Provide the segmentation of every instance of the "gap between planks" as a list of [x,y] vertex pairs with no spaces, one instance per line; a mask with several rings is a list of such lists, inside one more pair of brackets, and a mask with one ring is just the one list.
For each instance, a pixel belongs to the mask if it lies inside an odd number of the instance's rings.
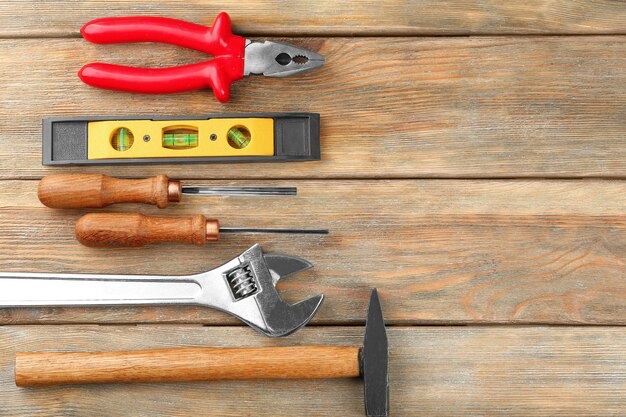
[[115,0],[104,2],[80,2],[64,0],[47,2],[5,0],[0,5],[0,37],[20,34],[54,36],[77,35],[79,29],[86,21],[99,17],[129,15],[150,15],[165,16],[210,25],[219,11],[226,11],[231,15],[235,33],[242,35],[268,36],[275,34],[279,36],[297,36],[303,34],[322,36],[365,36],[373,34],[411,36],[422,34],[447,36],[477,34],[615,34],[624,32],[624,8],[621,2],[606,0],[585,1],[577,0],[526,0],[522,1],[472,0],[423,0],[419,2],[400,0],[373,3],[366,1],[339,2],[306,0],[290,2],[288,8],[281,0],[251,0],[229,3],[228,7],[200,0],[187,0],[183,8],[179,1],[165,0],[159,2],[135,0]]

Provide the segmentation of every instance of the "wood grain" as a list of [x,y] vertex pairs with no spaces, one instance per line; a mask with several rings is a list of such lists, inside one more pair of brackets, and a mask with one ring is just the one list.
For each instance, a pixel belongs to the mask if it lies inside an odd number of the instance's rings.
[[161,66],[194,62],[207,57],[175,48],[152,45],[91,45],[79,39],[0,40],[0,51],[4,64],[0,79],[5,98],[0,102],[0,179],[37,178],[60,169],[41,166],[41,118],[54,115],[135,115],[148,112],[154,115],[172,115],[267,111],[308,111],[321,113],[322,161],[301,163],[185,165],[93,168],[69,168],[63,171],[103,173],[116,176],[150,176],[165,173],[174,178],[322,178],[509,177],[626,177],[626,37],[592,37],[462,38],[413,39],[407,38],[376,38],[290,39],[286,40],[322,53],[327,59],[326,67],[299,76],[280,79],[249,77],[235,84],[231,102],[222,106],[207,90],[164,96],[136,95],[95,89],[81,83],[75,73],[83,64],[94,61]]
[[51,2],[25,2],[18,0],[6,0],[0,3],[0,36],[11,37],[78,36],[80,27],[88,21],[97,17],[128,15],[155,15],[177,18],[210,25],[219,11],[231,13],[237,34],[254,36],[267,35],[296,36],[301,35],[333,36],[428,35],[527,34],[577,34],[624,33],[626,14],[622,2],[607,0],[510,0],[505,2],[496,0],[423,0],[416,2],[408,0],[377,2],[360,1],[338,2],[307,0],[291,1],[288,5],[278,0],[257,0],[221,3],[192,0],[186,1],[183,7],[177,0],[155,1],[117,0],[102,2],[67,0]]
[[[38,197],[41,202],[48,207],[55,208],[100,208],[121,202],[128,203],[141,203],[155,205],[160,208],[166,208],[170,200],[169,186],[170,182],[166,175],[159,175],[151,178],[135,179],[120,179],[98,174],[52,174],[45,177],[39,182],[38,191]],[[180,183],[174,181],[174,190],[178,190],[173,196],[172,201],[180,200],[181,191]]]
[[[218,197],[188,197],[185,204],[170,206],[167,216],[186,216],[196,214],[219,218],[224,227],[322,227],[330,229],[330,235],[223,235],[221,241],[204,247],[177,245],[119,249],[91,249],[76,243],[73,224],[85,211],[47,209],[36,198],[36,181],[0,181],[0,271],[12,271],[165,274],[194,274],[218,266],[259,241],[266,252],[298,255],[312,262],[315,268],[279,282],[278,289],[288,301],[295,302],[323,292],[327,297],[314,320],[314,324],[363,323],[370,287],[378,287],[389,323],[398,324],[527,323],[626,324],[626,216],[626,182],[601,180],[539,181],[430,180],[326,181],[212,181],[214,185],[298,186],[299,194],[293,197]],[[211,324],[237,324],[234,319],[208,308],[143,308],[64,308],[0,310],[0,323],[133,322],[191,322]],[[147,214],[164,215],[156,206],[120,205],[106,209],[112,212],[140,211]]]
[[[479,415],[525,417],[536,416],[620,416],[626,407],[626,357],[626,334],[621,327],[530,327],[493,326],[489,327],[392,327],[388,329],[390,352],[390,391],[392,416],[472,416]],[[363,385],[359,379],[344,379],[317,381],[230,381],[203,383],[119,384],[24,389],[14,386],[13,364],[15,351],[87,351],[95,349],[133,349],[185,347],[262,347],[316,345],[356,346],[362,342],[363,329],[358,327],[306,328],[287,338],[272,339],[261,336],[247,328],[187,326],[93,326],[0,326],[0,381],[3,391],[0,401],[0,410],[10,416],[84,415],[115,416],[233,416],[244,415],[267,416],[363,416]],[[389,305],[383,299],[383,310]]]
[[15,384],[20,387],[89,383],[174,382],[229,380],[308,379],[354,378],[360,376],[359,346],[283,346],[279,347],[235,348],[180,348],[116,351],[68,352],[17,352],[15,362]]
[[[232,347],[266,348],[328,344],[353,349],[361,343],[369,288],[378,287],[389,329],[392,416],[623,416],[626,405],[626,338],[623,326],[626,322],[626,180],[626,145],[626,8],[621,0],[474,0],[351,2],[252,0],[225,4],[200,0],[21,1],[0,1],[0,90],[0,271],[189,274],[215,267],[258,241],[267,252],[300,255],[313,263],[315,268],[278,283],[279,292],[291,303],[322,292],[327,296],[312,324],[286,339],[267,339],[223,313],[204,308],[52,308],[0,309],[0,416],[239,416],[363,416],[363,385],[358,379],[311,381],[239,381],[25,388],[15,387],[13,362],[17,351],[70,351]],[[83,168],[41,167],[41,119],[46,116],[185,115],[260,111],[308,111],[322,113],[322,161],[311,163]],[[119,15],[162,15],[209,25],[222,9],[231,13],[236,34],[253,37],[272,37],[322,53],[328,60],[323,68],[300,76],[280,79],[250,77],[234,85],[231,102],[223,106],[207,91],[161,96],[134,95],[89,88],[75,74],[84,63],[99,61],[139,66],[162,67],[206,60],[206,55],[168,46],[150,44],[96,46],[77,38],[80,26],[92,18]],[[329,227],[330,236],[229,236],[209,247],[172,246],[122,249],[83,248],[74,238],[74,223],[86,211],[45,209],[37,200],[35,179],[57,172],[104,173],[117,176],[145,177],[164,173],[197,184],[299,186],[299,195],[293,198],[191,197],[163,212],[154,207],[126,205],[109,209],[172,216],[203,215],[220,218],[226,226],[289,227]]]

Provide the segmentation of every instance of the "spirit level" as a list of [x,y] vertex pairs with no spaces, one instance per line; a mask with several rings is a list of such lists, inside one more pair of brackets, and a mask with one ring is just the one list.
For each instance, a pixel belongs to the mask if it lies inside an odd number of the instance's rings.
[[279,114],[211,115],[200,117],[70,117],[52,117],[43,120],[43,165],[134,164],[163,163],[224,162],[282,162],[320,160],[319,114],[309,113],[283,113]]

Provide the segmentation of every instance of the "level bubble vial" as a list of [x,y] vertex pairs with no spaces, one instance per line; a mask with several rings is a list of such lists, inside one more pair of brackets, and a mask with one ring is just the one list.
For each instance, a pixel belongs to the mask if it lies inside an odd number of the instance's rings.
[[124,127],[119,127],[121,128],[116,129],[111,136],[110,142],[112,147],[119,152],[123,152],[131,148],[134,142],[134,135],[129,129]]
[[228,142],[230,146],[236,149],[242,149],[248,146],[251,140],[251,136],[250,132],[246,127],[242,126],[235,126],[230,128],[227,134]]
[[188,149],[198,147],[198,129],[190,126],[177,126],[175,127],[170,127],[163,129],[163,135],[162,144],[164,148],[173,149]]

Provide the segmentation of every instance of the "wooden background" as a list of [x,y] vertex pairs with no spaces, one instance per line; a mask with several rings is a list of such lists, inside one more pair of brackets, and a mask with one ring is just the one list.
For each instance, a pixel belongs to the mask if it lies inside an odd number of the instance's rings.
[[[0,309],[0,416],[295,416],[363,416],[362,384],[358,380],[114,385],[17,389],[12,379],[15,351],[123,349],[182,346],[265,346],[303,344],[357,345],[361,341],[369,287],[378,287],[389,328],[391,355],[391,416],[622,416],[626,415],[626,253],[626,2],[613,0],[433,1],[346,2],[255,0],[235,2],[187,1],[51,1],[3,0],[0,13],[0,271],[184,274],[199,272],[228,260],[258,240],[266,251],[300,255],[313,262],[316,268],[280,283],[279,290],[291,302],[322,292],[328,297],[310,326],[284,340],[267,339],[223,314],[203,308]],[[181,115],[238,111],[308,111],[322,113],[322,161],[310,163],[81,168],[46,168],[41,165],[41,118],[54,115]],[[207,59],[202,54],[165,45],[91,45],[79,38],[79,27],[93,18],[120,15],[162,15],[209,25],[220,10],[230,12],[237,34],[287,41],[319,52],[327,57],[326,67],[302,76],[283,79],[250,77],[235,84],[230,102],[223,106],[207,90],[159,97],[96,90],[81,83],[75,73],[84,64],[95,60],[136,65],[167,66]],[[99,250],[81,247],[73,238],[73,223],[84,212],[45,209],[36,198],[37,180],[48,173],[73,171],[138,177],[163,173],[190,183],[286,185],[300,188],[296,198],[190,198],[166,211],[128,204],[111,210],[173,215],[201,213],[219,218],[225,226],[329,227],[330,236],[229,236],[209,247],[164,246],[141,249]]]

